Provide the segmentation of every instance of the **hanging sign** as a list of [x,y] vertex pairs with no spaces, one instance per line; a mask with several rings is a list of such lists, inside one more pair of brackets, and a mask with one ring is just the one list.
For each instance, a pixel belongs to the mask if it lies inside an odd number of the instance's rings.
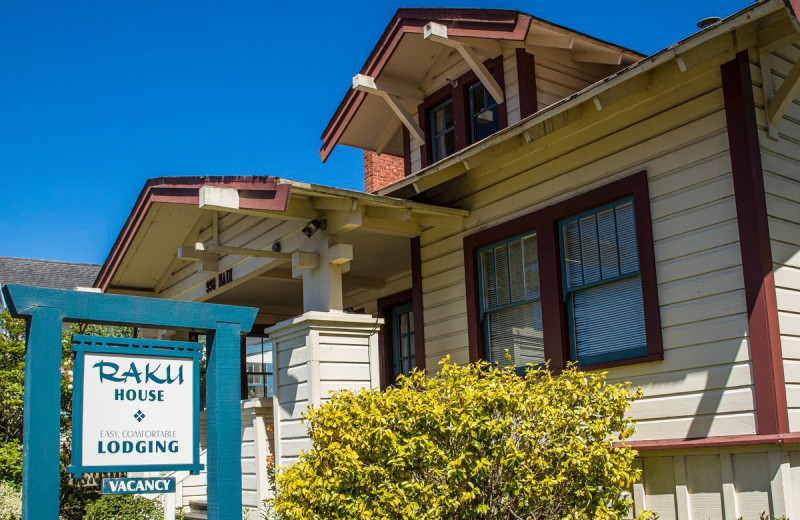
[[176,483],[175,478],[167,478],[156,477],[152,478],[104,478],[102,482],[102,494],[153,494],[174,493],[176,489]]
[[197,473],[202,467],[199,463],[199,362],[202,346],[198,343],[89,336],[73,336],[73,349],[75,353],[73,403],[73,447],[71,472],[78,475],[91,472],[188,470]]

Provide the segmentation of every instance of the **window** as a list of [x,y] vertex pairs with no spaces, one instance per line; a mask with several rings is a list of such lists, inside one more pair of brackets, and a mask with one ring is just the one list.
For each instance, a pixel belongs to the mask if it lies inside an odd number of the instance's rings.
[[582,364],[592,364],[642,356],[647,354],[642,291],[633,199],[628,199],[563,220],[560,224],[560,243],[564,292],[567,308],[571,358]]
[[402,304],[391,309],[392,355],[393,373],[395,381],[399,375],[409,375],[416,366],[414,339],[413,316],[412,303]]
[[455,129],[453,107],[453,100],[449,99],[430,110],[431,145],[432,160],[435,162],[446,157],[455,152]]
[[547,361],[554,370],[563,369],[570,360],[586,367],[606,367],[662,360],[663,350],[647,174],[640,172],[464,238],[464,261],[467,285],[467,301],[470,360],[487,359],[498,364],[522,366]]
[[[469,71],[454,79],[448,79],[447,84],[438,90],[429,94],[417,108],[418,121],[423,129],[425,141],[420,151],[422,167],[426,167],[451,155],[471,144],[487,137],[507,126],[507,112],[504,104],[498,104],[487,91],[474,72]],[[484,61],[487,69],[497,82],[500,88],[504,89],[503,56]],[[407,164],[411,165],[411,135],[404,129],[404,154]]]
[[544,362],[541,296],[540,291],[537,240],[535,232],[486,247],[478,251],[481,295],[481,315],[486,336],[486,353],[488,360],[503,366],[509,365],[524,366],[530,363],[536,364]]
[[272,397],[272,379],[273,373],[272,348],[272,344],[270,340],[263,336],[259,336],[252,335],[246,337],[245,348],[245,356],[247,384],[247,398]]
[[496,102],[482,83],[478,81],[469,87],[470,134],[471,142],[477,142],[497,132],[499,128],[499,121],[498,106]]

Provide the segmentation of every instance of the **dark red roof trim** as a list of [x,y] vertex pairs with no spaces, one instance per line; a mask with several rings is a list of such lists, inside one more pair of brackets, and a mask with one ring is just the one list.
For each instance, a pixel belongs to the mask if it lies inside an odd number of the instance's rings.
[[235,189],[239,190],[240,208],[270,211],[287,211],[290,195],[290,185],[278,183],[279,178],[264,176],[194,176],[191,177],[166,177],[154,178],[147,181],[99,273],[94,285],[105,291],[152,205],[158,203],[184,204],[197,206],[199,202],[199,189],[203,186],[215,186]]
[[[470,9],[422,9],[399,9],[392,19],[359,73],[371,76],[379,75],[405,34],[422,34],[426,23],[433,21],[446,25],[451,36],[514,40],[525,40],[532,17],[526,14],[510,10]],[[350,121],[365,98],[365,93],[348,89],[342,101],[322,134],[323,145],[319,152],[323,162],[327,159]]]

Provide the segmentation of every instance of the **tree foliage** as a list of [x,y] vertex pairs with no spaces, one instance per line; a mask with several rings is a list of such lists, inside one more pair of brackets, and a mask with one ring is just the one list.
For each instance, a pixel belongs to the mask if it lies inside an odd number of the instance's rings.
[[498,368],[483,362],[460,367],[445,360],[437,377],[429,378],[417,371],[385,391],[339,392],[326,404],[305,415],[314,449],[302,454],[298,462],[275,475],[275,499],[269,504],[278,518],[295,520],[372,518],[377,519],[597,519],[611,520],[624,518],[632,504],[623,492],[641,475],[634,465],[635,450],[617,443],[631,434],[634,426],[624,413],[641,391],[606,383],[604,373],[588,373],[570,368],[553,377],[547,369],[532,369],[522,378],[511,368]]
[[86,507],[86,513],[85,520],[160,520],[164,518],[163,506],[160,502],[142,497],[135,498],[131,495],[105,495]]
[[[0,480],[19,490],[22,482],[22,445],[24,398],[25,342],[25,321],[11,317],[6,309],[0,312],[0,406]],[[61,431],[62,447],[60,455],[60,501],[61,517],[67,520],[82,519],[87,502],[100,497],[97,488],[85,486],[82,481],[74,481],[66,471],[71,459],[72,377],[73,358],[71,352],[71,336],[80,332],[80,327],[74,323],[62,336],[61,397]],[[90,325],[84,330],[85,334],[121,337],[132,337],[133,329],[125,327],[110,327]]]

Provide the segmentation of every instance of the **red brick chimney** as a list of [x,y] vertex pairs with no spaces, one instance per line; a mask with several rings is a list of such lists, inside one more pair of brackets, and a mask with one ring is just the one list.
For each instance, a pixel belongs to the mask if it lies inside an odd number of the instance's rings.
[[404,161],[402,157],[398,157],[386,154],[379,155],[370,151],[364,150],[364,167],[365,191],[371,193],[403,178],[405,174],[404,171]]

